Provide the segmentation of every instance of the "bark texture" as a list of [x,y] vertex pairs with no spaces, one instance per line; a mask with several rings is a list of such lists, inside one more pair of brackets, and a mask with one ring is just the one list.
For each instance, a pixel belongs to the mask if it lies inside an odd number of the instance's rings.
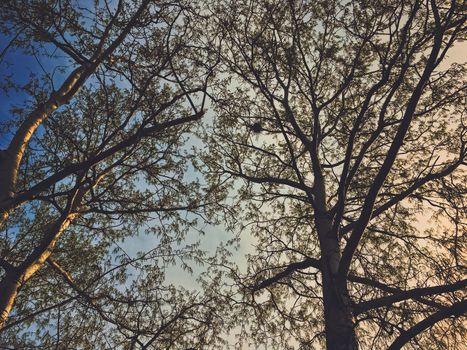
[[354,350],[358,349],[354,328],[355,328],[350,300],[348,293],[346,280],[339,278],[338,271],[339,263],[341,258],[339,249],[337,233],[333,232],[331,221],[325,218],[317,218],[316,222],[320,238],[320,243],[322,255],[321,271],[323,287],[322,287],[324,307],[326,342],[328,350]]

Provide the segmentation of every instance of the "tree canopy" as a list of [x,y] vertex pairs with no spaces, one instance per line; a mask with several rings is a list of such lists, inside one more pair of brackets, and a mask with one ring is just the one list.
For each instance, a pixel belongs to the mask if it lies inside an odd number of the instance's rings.
[[[90,2],[83,6],[74,1],[3,1],[0,6],[2,31],[9,40],[9,51],[43,62],[43,71],[35,72],[25,85],[14,74],[4,80],[4,89],[22,98],[21,105],[14,107],[4,124],[4,134],[8,144],[1,154],[0,196],[2,215],[1,264],[2,268],[0,304],[2,312],[2,345],[15,348],[47,347],[70,348],[163,348],[205,344],[215,337],[210,326],[215,314],[213,297],[196,295],[195,291],[178,290],[164,282],[165,269],[176,261],[196,258],[200,254],[195,244],[182,244],[182,237],[202,211],[200,188],[194,179],[186,180],[187,167],[184,148],[189,126],[203,116],[207,82],[212,71],[212,64],[192,42],[198,34],[192,24],[199,10],[187,3],[143,2]],[[139,255],[127,255],[128,238],[145,233],[154,236],[155,243]]]
[[[467,309],[465,267],[467,125],[466,121],[466,63],[450,61],[451,52],[466,39],[466,6],[460,2],[436,0],[352,1],[261,0],[147,1],[4,0],[0,5],[0,26],[3,36],[2,69],[13,67],[1,82],[5,95],[13,96],[7,116],[2,116],[2,150],[0,156],[1,255],[0,260],[0,345],[6,348],[149,349],[271,348],[276,349],[462,349]],[[198,241],[207,224],[230,233],[232,240],[207,251]],[[196,287],[170,282],[183,269],[192,272]],[[140,237],[145,237],[145,249],[133,254],[128,252]],[[18,56],[31,73],[25,78],[18,69]],[[237,246],[251,245],[247,255]],[[213,229],[205,237],[215,242]]]

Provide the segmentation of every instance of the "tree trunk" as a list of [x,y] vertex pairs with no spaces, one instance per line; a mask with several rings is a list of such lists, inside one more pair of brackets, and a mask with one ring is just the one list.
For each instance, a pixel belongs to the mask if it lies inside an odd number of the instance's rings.
[[[50,229],[46,231],[42,240],[38,245],[18,267],[12,268],[12,270],[7,272],[0,282],[0,330],[2,329],[16,299],[20,287],[26,283],[45,263],[52,253],[60,237],[77,215],[73,213],[71,214],[65,214],[56,221],[50,225]],[[78,203],[84,192],[78,194]],[[71,209],[74,209],[73,204]]]
[[326,340],[327,350],[354,350],[358,349],[354,328],[354,324],[350,300],[345,280],[338,279],[338,272],[339,262],[341,257],[338,242],[337,234],[333,234],[330,220],[326,218],[317,218],[317,227],[319,232],[322,263],[321,266],[324,307],[325,325]]
[[328,350],[354,350],[358,349],[354,329],[354,325],[349,297],[346,286],[338,283],[334,275],[328,268],[323,266],[322,276],[323,284],[324,311],[325,319],[326,344]]
[[9,275],[8,273],[0,282],[0,329],[2,329],[7,318],[11,310],[17,295],[20,285],[20,281],[16,278],[15,274]]

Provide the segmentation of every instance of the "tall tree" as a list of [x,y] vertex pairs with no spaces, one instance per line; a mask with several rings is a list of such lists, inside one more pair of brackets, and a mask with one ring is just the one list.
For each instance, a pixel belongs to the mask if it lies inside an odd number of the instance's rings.
[[[203,204],[198,201],[199,186],[186,178],[187,167],[183,152],[189,126],[202,117],[207,83],[216,57],[206,57],[203,48],[193,45],[198,34],[193,25],[200,10],[188,1],[114,1],[33,0],[29,1],[2,1],[0,5],[0,29],[9,42],[2,54],[4,66],[17,56],[37,60],[43,70],[33,70],[27,83],[22,83],[18,69],[4,79],[2,87],[19,99],[9,116],[2,116],[3,137],[8,146],[0,154],[1,267],[0,278],[0,345],[17,348],[47,347],[114,348],[185,348],[211,343],[218,335],[212,330],[217,318],[214,298],[185,291],[164,283],[165,270],[173,263],[196,258],[200,254],[196,245],[181,245],[184,234],[202,212]],[[143,255],[129,256],[119,244],[130,237],[141,235],[145,231],[152,235],[151,245]]]
[[465,171],[467,148],[465,117],[466,87],[465,64],[444,65],[452,49],[467,33],[465,4],[455,1],[427,0],[391,1],[308,1],[243,0],[239,1],[213,1],[210,5],[212,16],[209,41],[222,43],[220,76],[212,89],[217,122],[203,135],[210,148],[204,155],[205,169],[212,182],[232,181],[238,190],[238,208],[243,207],[243,227],[249,228],[257,250],[250,255],[247,274],[231,270],[245,295],[237,322],[257,344],[271,344],[279,348],[293,347],[289,341],[293,338],[302,349],[326,348],[330,350],[402,348],[460,349],[465,332],[464,316],[467,309],[465,269]]

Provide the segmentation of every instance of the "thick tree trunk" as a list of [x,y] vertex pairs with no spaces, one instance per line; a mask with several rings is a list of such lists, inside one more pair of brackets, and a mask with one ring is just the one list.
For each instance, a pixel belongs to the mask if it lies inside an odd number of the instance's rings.
[[337,282],[334,274],[328,268],[323,267],[322,275],[323,283],[324,312],[325,318],[325,322],[326,342],[328,350],[354,350],[358,349],[354,329],[354,325],[351,308],[350,301],[346,287]]
[[323,290],[326,342],[327,346],[327,350],[354,350],[358,349],[354,328],[354,324],[350,300],[348,293],[346,282],[338,279],[338,268],[341,255],[339,250],[337,234],[333,234],[331,222],[325,218],[318,218],[316,222],[320,238],[321,255],[322,261],[321,267]]

